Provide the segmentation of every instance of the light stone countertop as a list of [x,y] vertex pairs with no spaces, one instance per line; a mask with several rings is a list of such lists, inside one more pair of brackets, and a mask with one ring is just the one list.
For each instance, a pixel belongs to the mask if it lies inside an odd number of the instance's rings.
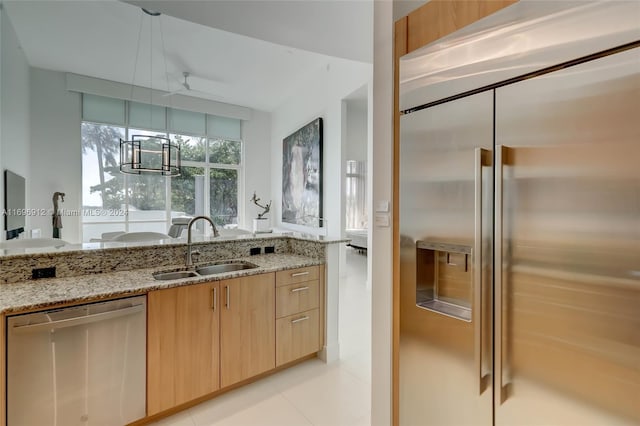
[[[62,303],[81,303],[98,299],[116,297],[144,293],[149,291],[198,283],[214,281],[283,270],[324,264],[323,260],[292,254],[267,254],[228,260],[248,262],[259,266],[256,268],[205,276],[165,281],[155,280],[151,274],[158,271],[167,271],[184,270],[184,265],[177,265],[173,267],[149,268],[62,278],[43,279],[0,285],[0,314],[11,314],[26,310],[43,309]],[[226,261],[214,263],[229,263]]]
[[[56,247],[28,247],[6,248],[0,249],[0,258],[21,257],[28,257],[33,255],[96,252],[113,249],[161,247],[173,247],[186,245],[186,236],[155,241],[137,242],[120,242],[108,241],[77,244],[67,244]],[[219,237],[212,237],[194,236],[192,240],[194,244],[222,244],[230,242],[262,242],[270,240],[287,238],[293,240],[323,244],[332,244],[350,242],[349,238],[333,238],[291,231],[286,232],[260,233],[262,234],[249,233],[234,235],[223,235]]]

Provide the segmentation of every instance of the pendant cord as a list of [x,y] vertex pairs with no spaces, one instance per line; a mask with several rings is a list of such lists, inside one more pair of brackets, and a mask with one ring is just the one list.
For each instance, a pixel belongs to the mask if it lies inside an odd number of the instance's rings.
[[[160,18],[159,24],[160,32],[161,44],[163,56],[164,71],[166,84],[167,88],[167,92],[171,92],[169,85],[168,69],[166,59],[166,55],[164,35],[161,16]],[[169,102],[171,105],[171,97],[169,97]]]
[[149,85],[149,91],[150,95],[149,100],[149,127],[152,127],[152,118],[153,96],[153,37],[153,23],[154,19],[151,15],[150,22],[150,48],[149,46],[150,57],[149,64],[150,62]]
[[139,54],[141,37],[142,27],[144,15],[140,15],[140,20],[138,36],[137,42],[136,53],[134,61],[134,67],[132,79],[131,84],[130,95],[130,99],[133,100],[133,95],[135,79],[136,74],[137,70],[137,66]]

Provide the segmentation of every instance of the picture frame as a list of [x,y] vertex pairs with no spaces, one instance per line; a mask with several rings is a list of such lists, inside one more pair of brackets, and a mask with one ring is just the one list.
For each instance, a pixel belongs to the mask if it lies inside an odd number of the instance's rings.
[[282,222],[306,226],[323,227],[323,178],[322,174],[323,166],[323,118],[317,118],[307,124],[283,139],[282,200]]

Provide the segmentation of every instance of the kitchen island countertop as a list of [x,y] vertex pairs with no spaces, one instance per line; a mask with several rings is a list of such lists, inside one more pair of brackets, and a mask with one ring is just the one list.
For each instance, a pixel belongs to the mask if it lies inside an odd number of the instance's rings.
[[[184,265],[165,266],[107,273],[103,273],[61,278],[41,279],[0,285],[0,314],[11,314],[29,310],[46,309],[55,305],[72,303],[77,304],[109,298],[145,293],[150,291],[198,283],[215,281],[239,277],[324,264],[324,260],[293,254],[266,254],[227,260],[247,262],[255,264],[257,268],[229,272],[206,276],[202,276],[165,281],[155,280],[152,273],[160,271],[184,270]],[[214,263],[226,263],[224,262],[203,262],[202,265]]]

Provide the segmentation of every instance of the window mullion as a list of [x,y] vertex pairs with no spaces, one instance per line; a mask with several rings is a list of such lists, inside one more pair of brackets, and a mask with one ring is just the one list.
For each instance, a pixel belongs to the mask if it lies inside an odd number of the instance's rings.
[[234,165],[215,163],[209,163],[209,167],[217,169],[234,170],[240,170],[242,166],[238,165]]
[[203,214],[210,217],[211,215],[211,207],[210,202],[211,204],[210,193],[211,195],[210,186],[210,167],[207,162],[204,167],[204,189],[203,187],[204,195],[204,204],[203,208],[204,210]]
[[244,186],[243,181],[244,183],[244,177],[242,172],[239,168],[236,173],[237,183],[237,216],[236,221],[239,228],[241,223],[244,224],[244,202],[241,203],[240,200],[245,200],[245,194],[243,190]]
[[[123,184],[124,186],[124,206],[126,214],[125,217],[125,232],[129,232],[129,187],[128,188],[129,182],[128,175],[124,174]],[[130,140],[130,130],[127,124],[125,128],[126,140]]]
[[[124,188],[124,207],[127,214],[125,216],[125,232],[129,232],[129,191],[128,184],[129,186],[128,177],[125,173],[124,176],[123,182]],[[126,140],[130,140],[129,116],[128,111],[128,103],[129,102],[125,101],[125,130]]]
[[[171,189],[172,177],[170,176],[165,178],[165,210],[166,226],[167,234],[172,224],[171,222],[172,202],[172,193]],[[167,130],[165,134],[168,139],[170,136]],[[165,116],[166,112],[167,108],[165,108]]]

